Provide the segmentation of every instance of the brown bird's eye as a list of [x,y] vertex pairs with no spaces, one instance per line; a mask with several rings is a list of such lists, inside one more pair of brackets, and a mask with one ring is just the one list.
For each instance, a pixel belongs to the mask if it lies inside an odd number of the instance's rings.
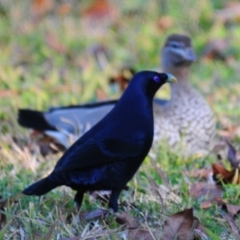
[[154,80],[157,84],[160,80],[158,76],[154,76],[153,80]]

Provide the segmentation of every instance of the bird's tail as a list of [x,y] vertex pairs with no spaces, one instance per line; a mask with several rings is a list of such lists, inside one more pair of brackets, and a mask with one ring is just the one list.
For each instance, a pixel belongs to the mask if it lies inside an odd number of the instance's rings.
[[26,109],[19,109],[18,114],[18,119],[17,119],[19,124],[24,127],[29,128],[35,129],[40,131],[51,130],[56,130],[56,128],[55,128],[48,123],[44,117],[44,113],[39,111],[32,110]]
[[40,196],[45,194],[55,188],[59,186],[60,185],[56,183],[48,179],[49,178],[44,178],[33,184],[28,187],[22,191],[23,194],[28,195],[33,195]]

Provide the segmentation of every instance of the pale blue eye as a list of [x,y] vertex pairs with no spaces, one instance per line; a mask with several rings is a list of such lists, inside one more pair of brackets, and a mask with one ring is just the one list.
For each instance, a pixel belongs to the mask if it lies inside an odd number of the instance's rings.
[[158,76],[154,76],[153,80],[154,80],[157,84],[160,80]]

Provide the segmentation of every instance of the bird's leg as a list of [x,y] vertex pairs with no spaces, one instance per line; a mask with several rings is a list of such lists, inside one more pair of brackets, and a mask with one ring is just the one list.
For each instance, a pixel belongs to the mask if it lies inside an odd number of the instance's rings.
[[82,191],[77,191],[76,196],[75,194],[74,201],[76,205],[77,209],[78,210],[79,210],[82,204],[83,196],[84,196],[84,192]]
[[121,190],[112,190],[110,197],[108,206],[110,206],[108,207],[114,210],[114,212],[116,212],[118,211],[118,199],[121,192]]

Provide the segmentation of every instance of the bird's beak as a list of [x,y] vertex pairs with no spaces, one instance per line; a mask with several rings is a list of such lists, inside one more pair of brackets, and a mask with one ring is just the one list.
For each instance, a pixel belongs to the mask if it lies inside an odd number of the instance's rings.
[[177,82],[177,80],[173,75],[169,74],[167,74],[168,77],[167,82],[173,83],[171,82]]

